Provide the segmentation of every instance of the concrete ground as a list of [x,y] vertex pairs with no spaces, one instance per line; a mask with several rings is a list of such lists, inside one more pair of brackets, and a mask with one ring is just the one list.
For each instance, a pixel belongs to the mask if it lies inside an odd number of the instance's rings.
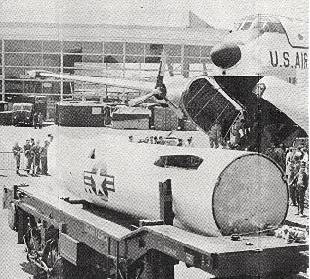
[[[56,136],[60,133],[64,133],[73,137],[84,138],[86,139],[100,135],[111,134],[117,136],[126,136],[133,135],[135,140],[149,136],[167,136],[170,132],[124,130],[126,131],[115,130],[108,128],[87,128],[87,133],[85,128],[67,127],[58,127],[53,125],[47,126],[40,130],[29,127],[17,127],[7,126],[1,127],[0,148],[0,152],[5,151],[10,151],[13,145],[17,140],[22,146],[26,139],[32,138],[43,141],[50,133]],[[7,210],[0,209],[0,222],[1,226],[0,235],[0,245],[1,249],[0,256],[0,278],[11,279],[26,279],[31,278],[35,271],[27,262],[23,245],[17,245],[17,233],[10,229],[7,222]],[[51,177],[31,178],[33,177],[18,176],[12,171],[1,170],[0,166],[0,197],[2,200],[2,189],[3,185],[7,185],[12,183],[12,181],[29,184],[33,182],[36,178],[38,182],[37,187],[41,187],[40,191],[45,192],[47,196],[51,194],[55,195],[62,196],[69,194],[62,189],[59,189],[55,183],[51,183]],[[192,268],[188,268],[182,263],[175,267],[175,278],[193,278],[197,279],[204,278],[213,278],[200,270]],[[208,137],[202,132],[197,131],[195,132],[173,132],[172,136],[180,137],[184,140],[193,135],[193,142],[196,147],[209,147]],[[287,217],[286,223],[290,225],[297,225],[303,227],[308,226],[309,216],[309,212],[306,208],[304,218],[295,214],[298,208],[290,206]]]

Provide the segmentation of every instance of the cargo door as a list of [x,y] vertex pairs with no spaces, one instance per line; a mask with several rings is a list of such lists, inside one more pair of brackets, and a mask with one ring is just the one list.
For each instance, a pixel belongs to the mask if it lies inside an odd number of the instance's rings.
[[200,77],[191,82],[188,88],[182,95],[181,103],[186,113],[203,131],[208,132],[217,119],[222,127],[222,136],[227,137],[230,128],[239,115],[243,113],[243,107],[238,102],[234,100],[226,94],[212,77]]

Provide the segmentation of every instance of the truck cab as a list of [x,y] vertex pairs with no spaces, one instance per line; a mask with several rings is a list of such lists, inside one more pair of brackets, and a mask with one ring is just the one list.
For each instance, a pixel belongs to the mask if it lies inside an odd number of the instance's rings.
[[28,125],[32,125],[33,119],[34,109],[34,105],[31,103],[15,103],[14,102],[12,112],[13,110],[12,117],[12,122],[14,126],[19,125],[17,124]]

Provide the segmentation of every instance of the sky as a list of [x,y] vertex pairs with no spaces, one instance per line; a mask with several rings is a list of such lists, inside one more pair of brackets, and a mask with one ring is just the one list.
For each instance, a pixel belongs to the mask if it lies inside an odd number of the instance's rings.
[[112,0],[29,0],[0,0],[0,21],[44,22],[61,22],[64,15],[72,20],[85,23],[103,23],[104,19],[102,15],[106,15],[105,11],[110,10],[114,12],[116,17],[122,17],[123,12],[129,10],[136,11],[137,15],[142,13],[147,10],[152,13],[156,10],[154,7],[177,13],[183,10],[191,9],[194,13],[211,25],[217,28],[232,28],[234,23],[239,21],[243,17],[250,14],[264,13],[288,16],[303,19],[308,21],[309,5],[308,0]]

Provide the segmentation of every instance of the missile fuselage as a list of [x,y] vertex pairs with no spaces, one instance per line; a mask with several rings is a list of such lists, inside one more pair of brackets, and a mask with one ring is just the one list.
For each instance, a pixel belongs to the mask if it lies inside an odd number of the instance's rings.
[[61,178],[64,186],[82,198],[92,203],[131,215],[141,219],[158,220],[160,216],[159,201],[159,183],[171,178],[173,202],[173,209],[175,216],[174,225],[181,227],[200,234],[214,236],[253,232],[271,226],[277,226],[285,219],[288,207],[288,190],[280,167],[270,159],[263,155],[255,153],[203,148],[189,148],[140,143],[130,143],[126,140],[111,138],[97,138],[90,142],[78,139],[73,143],[67,144],[65,139],[61,140],[64,152],[56,152],[57,156],[58,174]]

